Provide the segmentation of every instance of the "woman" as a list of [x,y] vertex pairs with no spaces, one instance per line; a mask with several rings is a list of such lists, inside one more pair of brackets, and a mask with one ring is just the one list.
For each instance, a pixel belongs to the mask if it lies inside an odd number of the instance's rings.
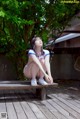
[[[28,52],[29,59],[28,57],[28,62],[25,66],[23,70],[23,72],[25,76],[25,77],[30,78],[31,78],[31,84],[32,86],[36,86],[37,84],[37,77],[38,79],[39,84],[43,85],[47,85],[49,83],[53,83],[53,79],[51,75],[50,64],[49,60],[50,58],[50,54],[48,50],[44,50],[43,47],[43,43],[41,38],[39,37],[34,37],[31,42],[32,46],[32,50],[31,48]],[[45,81],[44,79],[45,76]]]

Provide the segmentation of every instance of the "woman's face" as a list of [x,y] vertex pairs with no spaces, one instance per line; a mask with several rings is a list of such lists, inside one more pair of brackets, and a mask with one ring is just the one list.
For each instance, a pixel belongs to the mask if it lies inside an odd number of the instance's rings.
[[44,46],[43,45],[42,39],[39,37],[37,37],[35,42],[35,46],[40,47]]

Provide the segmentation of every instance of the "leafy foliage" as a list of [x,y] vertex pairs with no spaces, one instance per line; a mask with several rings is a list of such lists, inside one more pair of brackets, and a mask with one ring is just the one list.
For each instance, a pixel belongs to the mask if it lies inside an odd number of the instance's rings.
[[[35,34],[36,34],[42,37],[43,41],[46,43],[48,38],[51,37],[58,36],[58,34],[62,32],[65,27],[70,19],[80,10],[80,4],[62,4],[60,0],[21,0],[1,0],[0,3],[0,53],[6,53],[7,56],[12,59],[13,57],[13,61],[16,62],[17,69],[19,73],[19,75],[22,71],[22,70],[27,58],[26,55],[26,50],[29,46],[29,42]],[[74,8],[74,9],[71,8],[75,7]],[[20,75],[19,78],[21,78]]]

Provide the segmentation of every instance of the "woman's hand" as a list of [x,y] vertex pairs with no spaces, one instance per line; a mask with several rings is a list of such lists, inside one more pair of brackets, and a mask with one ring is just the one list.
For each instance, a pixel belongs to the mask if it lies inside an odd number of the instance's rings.
[[46,74],[45,76],[45,80],[49,83],[50,83],[49,75]]
[[53,79],[52,76],[50,76],[46,74],[45,76],[45,80],[49,83],[52,84],[53,83]]
[[51,75],[49,77],[51,85],[53,82],[53,77]]

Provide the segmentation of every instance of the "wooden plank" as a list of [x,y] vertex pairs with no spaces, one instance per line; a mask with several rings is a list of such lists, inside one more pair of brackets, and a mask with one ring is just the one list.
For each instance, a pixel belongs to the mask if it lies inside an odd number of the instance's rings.
[[60,100],[67,105],[77,112],[80,113],[80,109],[72,104],[66,100],[62,98],[55,94],[52,95],[54,96]]
[[47,107],[43,104],[41,103],[43,102],[37,101],[33,101],[33,103],[35,103],[42,112],[46,117],[48,119],[57,119],[57,117],[56,117],[52,114],[48,108],[45,108]]
[[[16,80],[12,81],[0,81],[0,84],[26,84],[31,85],[31,81],[29,80],[21,80],[23,81],[19,80]],[[57,85],[59,84],[54,82],[53,84],[47,84],[50,85]]]
[[69,114],[71,116],[75,119],[75,118],[79,119],[77,118],[78,114],[77,112],[76,112],[68,106],[62,102],[57,98],[56,98],[52,95],[48,95],[53,98],[52,99],[54,102],[55,100],[56,105],[57,104],[66,110]]
[[0,112],[6,112],[6,108],[5,99],[3,91],[1,91],[0,94]]
[[52,104],[53,108],[54,107],[59,111],[65,116],[65,115],[68,116],[69,116],[69,113],[66,111],[60,106],[50,99],[50,100],[47,101],[51,104]]
[[22,84],[26,84],[26,83],[30,84],[30,81],[26,81],[25,79],[24,81],[18,80],[7,81],[9,80],[5,81],[0,81],[0,84],[18,84],[16,83]]
[[28,84],[24,84],[16,83],[13,84],[9,83],[10,84],[6,83],[8,84],[4,83],[0,83],[0,90],[8,90],[12,89],[16,90],[17,89],[22,89],[20,90],[25,89],[31,89],[44,88],[45,87],[46,88],[51,87],[55,87],[59,85],[56,83],[46,85],[42,85],[32,86]]
[[16,100],[13,99],[13,103],[17,116],[18,119],[28,119],[26,114],[25,113],[22,107],[16,94],[15,95]]
[[0,102],[0,112],[6,112],[6,109],[5,102]]
[[17,119],[17,117],[16,112],[12,103],[13,102],[6,102],[7,110],[8,115],[8,119]]
[[4,91],[0,92],[0,117],[2,118],[4,115],[7,119],[8,114],[7,116],[7,112],[5,100],[4,92],[2,92]]
[[[63,99],[63,97],[67,104],[65,105],[68,106],[68,111],[70,111],[70,115],[72,113],[73,117],[75,116],[77,119],[80,119],[80,113],[75,110],[74,110],[73,106],[70,105],[70,103],[75,106],[74,107],[78,107],[80,109],[80,103],[75,102],[78,101],[79,102],[79,100],[76,100],[76,99],[70,98],[70,95],[67,94],[59,94],[59,95],[57,95],[57,98],[59,100],[59,97],[61,97]],[[51,96],[55,97],[53,95],[55,94],[52,94]],[[63,103],[63,106],[66,103],[62,102]],[[71,108],[69,109],[69,108]],[[68,103],[69,102],[69,103]],[[71,110],[71,111],[70,110]]]
[[47,119],[45,116],[37,106],[37,105],[32,102],[28,102],[28,103],[30,107],[33,111],[38,119]]
[[75,100],[68,100],[68,102],[69,102],[80,109],[80,103],[79,105],[76,101],[75,103]]
[[50,112],[58,119],[68,119],[63,115],[56,109],[51,105],[53,104],[51,104],[46,101],[41,101],[43,105],[44,104],[45,105],[47,109],[49,109]]
[[75,100],[80,106],[80,101],[75,99]]
[[[74,106],[78,106],[76,107],[80,108],[80,102],[76,96],[77,95],[71,94],[72,95],[68,94],[65,94],[61,93],[60,92],[59,97],[63,98],[74,105]],[[79,95],[78,94],[78,96],[79,96]],[[76,98],[77,98],[77,99],[76,100]]]
[[69,113],[60,106],[53,101],[52,100],[48,100],[49,103],[56,109],[63,115],[68,119],[75,119],[70,117],[69,118]]
[[[0,81],[0,84],[24,84],[31,85],[31,81],[24,81],[26,80],[22,81],[18,80],[19,81]],[[48,85],[44,85],[43,86],[47,86],[51,85],[58,86],[58,83],[55,83],[55,82],[51,84],[48,83]],[[38,86],[42,86],[42,85],[38,84]]]
[[[71,91],[66,93],[68,94],[65,93],[64,95],[64,90],[62,94],[62,92],[58,94],[58,96],[66,100],[72,100],[76,102],[78,102],[79,106],[80,104],[80,99],[79,101],[80,98],[79,91],[73,92],[70,90]],[[75,93],[76,93],[76,94],[75,95]]]
[[8,91],[4,91],[5,100],[7,113],[8,117],[8,119],[15,119],[13,118],[17,119],[17,116],[13,105],[11,100],[9,99],[11,98],[10,91],[6,92]]
[[37,119],[36,115],[34,113],[31,109],[27,102],[23,101],[22,100],[21,104],[24,110],[24,111],[26,114],[28,118],[29,119]]
[[[33,111],[35,110],[31,108],[32,104],[30,107],[28,100],[27,102],[21,100],[23,99],[19,98],[21,104],[27,116],[31,119],[38,119],[36,118],[40,119],[39,118],[43,119],[47,119],[46,118],[43,114],[38,108],[37,106],[33,106],[37,108],[36,109],[37,112]],[[20,97],[20,94],[17,95]],[[25,96],[24,94],[24,98],[25,100]],[[36,116],[38,116],[39,114],[39,117]],[[32,101],[32,103],[33,103],[33,102]],[[26,111],[26,109],[27,109],[27,110]],[[28,114],[28,112],[29,112],[29,113]],[[37,114],[38,112],[38,115]]]
[[[27,115],[28,119],[37,119],[36,115],[34,113],[28,104],[27,101],[28,102],[28,100],[26,99],[26,96],[25,96],[26,94],[24,90],[22,90],[22,93],[25,95],[21,96],[21,93],[18,93],[19,101],[20,101],[22,107],[25,113]],[[23,100],[23,99],[25,99]],[[28,97],[28,96],[27,96]],[[21,98],[20,98],[21,97]],[[25,101],[24,101],[25,100]]]

